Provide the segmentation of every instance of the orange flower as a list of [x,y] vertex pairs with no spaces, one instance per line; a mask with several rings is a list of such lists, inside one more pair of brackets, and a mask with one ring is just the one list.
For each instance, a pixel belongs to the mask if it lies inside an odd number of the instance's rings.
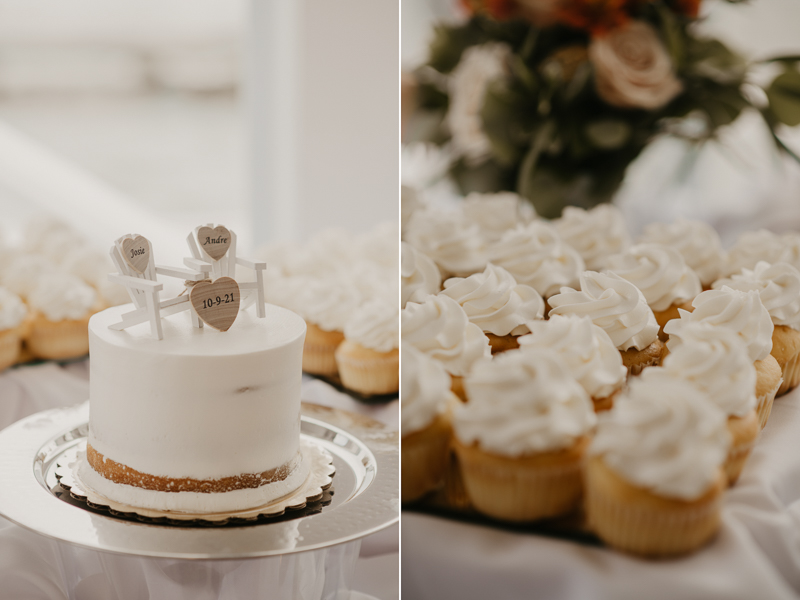
[[701,0],[673,0],[672,3],[677,11],[682,13],[692,18],[696,18],[698,16]]
[[517,16],[518,12],[515,0],[461,0],[462,6],[471,14],[484,14],[499,20],[509,19]]
[[567,0],[558,11],[558,18],[561,22],[578,29],[584,29],[595,35],[601,35],[622,26],[630,19],[626,9],[630,0]]

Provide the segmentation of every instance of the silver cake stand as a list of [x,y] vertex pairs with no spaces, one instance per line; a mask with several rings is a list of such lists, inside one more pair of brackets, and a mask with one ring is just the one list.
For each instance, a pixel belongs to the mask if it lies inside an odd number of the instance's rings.
[[124,520],[90,511],[59,498],[60,488],[55,472],[59,461],[63,462],[86,438],[89,408],[87,402],[77,406],[41,412],[21,420],[0,432],[0,514],[21,526],[42,535],[97,551],[141,556],[186,559],[237,559],[271,556],[315,550],[353,541],[392,525],[399,520],[399,458],[398,435],[376,421],[353,413],[312,404],[303,403],[301,429],[303,439],[319,445],[331,454],[336,472],[331,502],[318,513],[285,521],[237,527],[175,527]]

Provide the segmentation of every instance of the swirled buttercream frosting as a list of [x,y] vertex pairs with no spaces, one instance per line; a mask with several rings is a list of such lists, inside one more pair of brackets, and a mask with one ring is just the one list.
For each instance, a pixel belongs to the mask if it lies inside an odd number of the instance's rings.
[[75,276],[64,273],[58,273],[41,278],[38,285],[28,297],[28,301],[31,307],[39,311],[49,320],[55,322],[67,319],[76,320],[87,317],[97,302],[97,294],[94,289]]
[[586,269],[599,270],[605,267],[605,259],[609,256],[623,252],[632,244],[623,215],[615,206],[608,204],[601,204],[589,210],[576,207],[565,207],[561,217],[554,222],[554,226],[563,240],[577,251],[585,262]]
[[6,330],[15,328],[21,324],[25,318],[28,311],[22,300],[15,294],[4,287],[0,287],[0,330]]
[[450,297],[430,295],[421,303],[409,302],[401,312],[401,321],[402,341],[410,344],[441,362],[451,375],[465,376],[477,360],[491,357],[489,341],[479,326],[469,322],[467,315],[458,303]]
[[739,273],[715,282],[713,288],[718,289],[724,286],[741,291],[756,290],[762,302],[772,318],[774,324],[788,326],[794,329],[800,329],[800,271],[788,263],[780,262],[771,265],[760,260],[752,270],[745,268]]
[[28,297],[39,284],[40,279],[53,276],[59,272],[57,265],[51,261],[39,255],[23,254],[15,257],[4,273],[3,285],[11,291],[24,299]]
[[363,296],[354,287],[339,279],[330,277],[322,279],[309,278],[301,278],[302,285],[298,285],[296,290],[297,294],[290,300],[291,308],[300,314],[305,320],[313,323],[325,331],[342,331],[351,314],[363,303]]
[[466,276],[483,270],[487,262],[485,250],[478,226],[467,220],[462,211],[449,211],[434,209],[422,209],[415,212],[411,217],[407,227],[406,240],[419,251],[431,258],[443,271],[455,276]]
[[401,242],[401,306],[405,308],[406,302],[421,302],[427,295],[439,293],[441,286],[441,274],[433,261],[425,255],[406,242]]
[[452,298],[463,308],[471,323],[478,325],[484,331],[499,336],[524,334],[530,331],[527,322],[537,319],[542,319],[544,315],[544,301],[535,289],[525,285],[518,284],[512,275],[500,267],[489,264],[483,272],[464,278],[452,278],[445,281],[441,294]]
[[592,455],[601,455],[607,465],[632,484],[664,497],[693,500],[703,495],[718,477],[720,468],[726,458],[730,444],[726,415],[697,388],[673,373],[658,367],[650,367],[630,382],[629,390],[616,400],[613,408],[600,416],[597,431],[589,450]]
[[743,269],[753,269],[760,260],[771,264],[779,262],[787,262],[800,270],[800,238],[795,234],[786,234],[782,236],[765,229],[750,231],[743,233],[729,250],[727,259],[722,272],[722,276],[728,276],[738,273]]
[[545,298],[557,293],[562,286],[577,286],[580,273],[584,270],[583,260],[575,250],[563,241],[552,226],[542,221],[536,220],[527,225],[521,225],[514,229],[508,231],[496,242],[488,247],[488,258],[490,262],[505,269],[514,276],[518,283],[532,287]]
[[692,313],[679,309],[682,318],[670,320],[663,330],[670,335],[683,326],[682,321],[691,322],[705,322],[715,326],[724,326],[739,334],[745,341],[751,361],[762,360],[772,351],[772,337],[774,326],[769,313],[761,301],[758,292],[754,290],[744,292],[724,286],[718,290],[709,290],[698,295],[692,303],[694,309]]
[[398,347],[399,339],[399,317],[395,297],[394,302],[383,299],[374,299],[366,302],[355,311],[345,325],[343,331],[345,338],[362,346],[379,352],[386,353]]
[[565,315],[588,316],[594,323],[605,331],[619,350],[624,351],[633,347],[640,351],[656,341],[659,328],[654,315],[641,291],[634,285],[616,274],[586,271],[580,275],[580,291],[566,287],[548,301],[551,307],[550,315]]
[[696,386],[727,415],[744,416],[756,406],[755,388],[756,384],[756,372],[755,367],[748,354],[746,344],[737,333],[724,327],[718,327],[702,322],[683,322],[670,337],[667,343],[670,352],[663,362],[664,368]]
[[655,311],[664,311],[674,304],[682,304],[693,299],[703,290],[697,274],[686,265],[678,251],[660,244],[640,244],[630,248],[627,252],[609,257],[606,262],[608,270],[631,282],[641,290],[650,307]]
[[514,228],[521,223],[527,223],[534,219],[536,215],[532,205],[513,192],[502,192],[491,194],[482,194],[473,192],[466,197],[463,202],[463,210],[467,220],[477,225],[485,241],[492,242],[499,240],[506,231]]
[[440,362],[421,352],[409,344],[404,342],[401,346],[401,359],[403,367],[401,374],[401,431],[404,436],[425,428],[434,420],[436,416],[444,411],[450,393],[451,379]]
[[469,403],[457,407],[453,420],[455,434],[463,444],[477,443],[481,449],[490,453],[512,457],[559,450],[569,447],[581,437],[589,433],[597,421],[587,392],[570,375],[561,358],[546,350],[532,349],[525,352],[514,350],[502,353],[490,361],[479,361],[464,381]]
[[284,272],[289,275],[305,275],[323,278],[333,272],[339,271],[358,259],[356,246],[353,242],[353,236],[344,229],[330,228],[321,231],[305,243],[291,245],[291,251],[285,252],[281,266]]
[[594,324],[588,316],[555,315],[546,321],[537,321],[529,323],[531,334],[520,337],[518,341],[523,352],[534,349],[545,350],[560,356],[573,378],[577,380],[591,397],[597,399],[609,397],[624,385],[627,371],[623,365],[620,353],[604,330]]
[[639,241],[643,243],[659,243],[677,250],[681,255],[686,263],[698,276],[702,285],[708,287],[719,277],[726,258],[719,236],[714,228],[701,221],[689,220],[681,218],[671,223],[652,223],[645,226]]

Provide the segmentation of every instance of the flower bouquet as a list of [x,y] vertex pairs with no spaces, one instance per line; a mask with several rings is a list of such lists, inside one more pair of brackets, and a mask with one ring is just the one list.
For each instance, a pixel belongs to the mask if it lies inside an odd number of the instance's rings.
[[[780,125],[800,125],[800,56],[780,57],[749,63],[717,40],[701,37],[696,30],[700,0],[461,0],[471,15],[463,25],[437,27],[428,63],[416,71],[415,111],[407,138],[448,144],[452,157],[449,172],[463,193],[512,190],[531,200],[541,217],[558,217],[564,205],[588,207],[609,200],[622,182],[627,167],[657,135],[667,133],[701,142],[713,139],[718,129],[734,121],[745,108],[759,110],[779,149],[796,157],[777,135]],[[770,62],[781,66],[781,72],[763,89],[747,79],[755,66]]]

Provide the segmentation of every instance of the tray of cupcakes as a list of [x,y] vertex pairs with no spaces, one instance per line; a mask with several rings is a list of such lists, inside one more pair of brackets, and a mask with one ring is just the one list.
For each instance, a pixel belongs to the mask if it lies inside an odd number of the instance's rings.
[[108,281],[107,276],[113,269],[110,259],[105,253],[96,249],[71,226],[55,218],[46,217],[30,221],[25,227],[19,244],[0,247],[0,370],[14,365],[44,360],[68,361],[88,356],[88,321],[92,314],[111,306],[128,302],[129,298],[123,287]]
[[609,547],[639,555],[662,556],[685,554],[705,545],[718,531],[723,494],[735,483],[770,414],[773,400],[798,384],[800,376],[800,234],[777,235],[764,230],[746,234],[726,253],[712,227],[691,221],[649,225],[634,245],[619,211],[607,204],[588,211],[570,207],[556,222],[537,219],[514,194],[470,195],[455,211],[416,206],[404,228],[402,290],[402,497],[405,508]]
[[265,246],[258,251],[259,258],[266,260],[265,289],[267,301],[294,311],[306,320],[307,328],[303,359],[303,372],[323,380],[360,401],[380,403],[396,399],[399,387],[398,262],[397,225],[386,222],[365,233],[354,236],[342,230],[332,229],[323,231],[302,243],[282,242]]

